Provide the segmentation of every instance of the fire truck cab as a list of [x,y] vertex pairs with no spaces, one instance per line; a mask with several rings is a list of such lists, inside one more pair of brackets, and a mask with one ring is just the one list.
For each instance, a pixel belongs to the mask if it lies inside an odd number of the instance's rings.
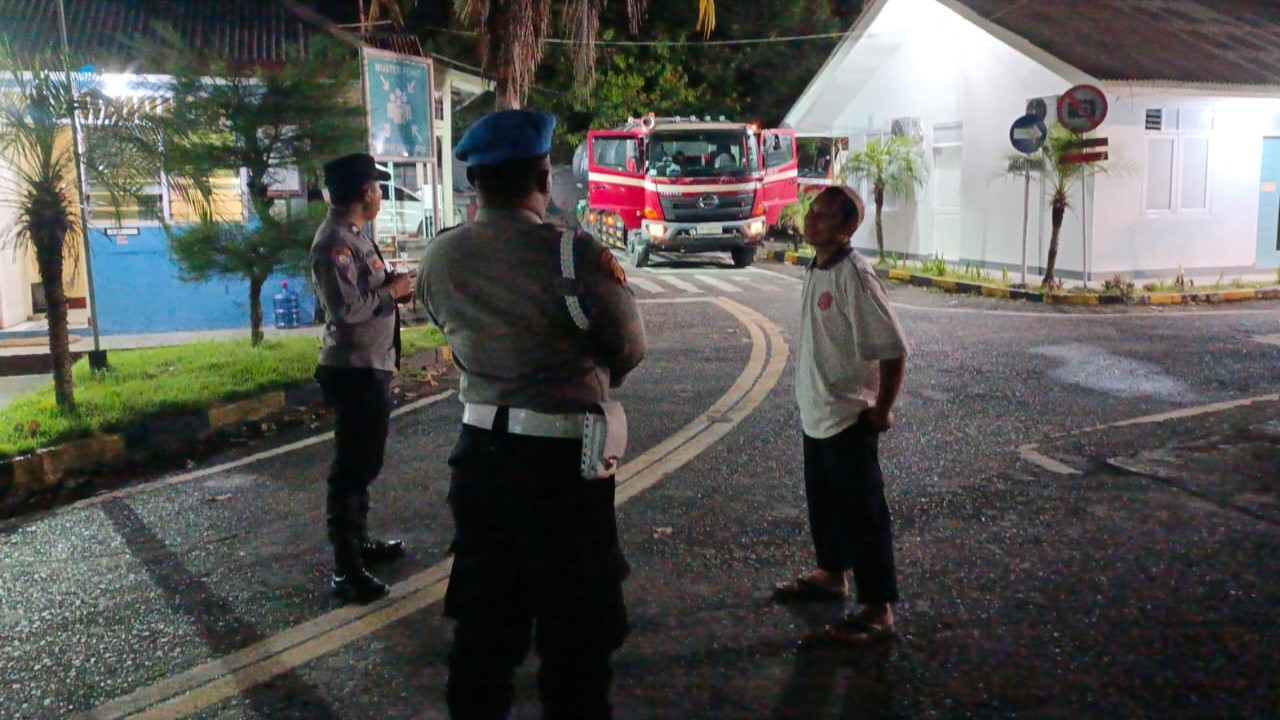
[[632,266],[645,267],[652,252],[676,253],[729,252],[736,267],[749,266],[769,228],[776,224],[783,208],[797,200],[797,158],[794,131],[783,129],[760,130],[751,124],[692,117],[657,118],[652,115],[631,119],[620,129],[590,131],[575,163],[575,172],[586,179],[588,200],[579,217],[582,227],[602,242],[627,250]]

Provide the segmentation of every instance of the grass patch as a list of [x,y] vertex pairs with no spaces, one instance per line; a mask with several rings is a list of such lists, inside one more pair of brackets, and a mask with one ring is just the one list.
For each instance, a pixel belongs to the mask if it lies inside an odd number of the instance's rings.
[[[70,415],[56,408],[52,382],[0,410],[0,458],[20,455],[70,439],[129,426],[141,420],[167,414],[196,411],[221,401],[239,399],[307,381],[315,370],[319,337],[299,337],[268,340],[255,349],[245,340],[203,342],[169,347],[111,351],[109,370],[96,374],[82,358],[72,367],[78,412]],[[402,334],[403,352],[407,356],[443,345],[440,331],[429,327],[406,328]]]
[[890,268],[901,268],[918,274],[960,281],[1004,287],[1010,286],[1011,281],[1007,271],[1002,269],[999,273],[968,264],[961,266],[950,264],[940,257],[924,258],[914,261],[905,261],[899,262],[896,255],[891,255],[889,260]]

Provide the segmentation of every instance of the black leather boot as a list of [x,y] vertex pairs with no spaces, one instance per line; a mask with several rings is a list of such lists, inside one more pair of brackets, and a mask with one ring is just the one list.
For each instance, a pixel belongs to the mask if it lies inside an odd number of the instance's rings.
[[386,596],[389,592],[388,586],[365,570],[361,552],[363,534],[362,506],[360,497],[335,497],[331,495],[327,502],[329,537],[334,549],[335,569],[331,584],[333,594],[344,601],[365,604]]
[[358,529],[360,541],[360,555],[364,562],[369,563],[387,562],[400,559],[405,556],[406,552],[404,544],[401,540],[382,540],[370,539],[367,530],[367,520],[369,508],[369,498],[367,493],[360,497],[356,505]]
[[336,570],[331,581],[333,594],[344,601],[365,604],[375,601],[389,594],[390,590],[386,584],[366,571],[361,560],[360,544],[353,538],[335,542],[335,560]]
[[360,544],[360,554],[365,563],[387,562],[399,559],[405,556],[406,552],[404,544],[401,540],[366,540]]

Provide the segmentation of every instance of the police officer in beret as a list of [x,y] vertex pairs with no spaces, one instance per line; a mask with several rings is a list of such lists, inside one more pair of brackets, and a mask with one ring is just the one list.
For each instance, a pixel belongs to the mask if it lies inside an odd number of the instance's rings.
[[327,217],[318,229],[310,251],[313,276],[327,319],[315,375],[325,400],[335,413],[335,454],[329,474],[326,508],[328,536],[334,548],[333,594],[346,601],[367,603],[387,595],[388,586],[366,570],[366,563],[399,559],[405,552],[402,541],[370,539],[367,529],[369,486],[382,467],[392,405],[390,390],[392,375],[399,365],[400,347],[398,303],[411,298],[413,275],[393,273],[387,266],[375,241],[364,234],[362,227],[377,216],[381,205],[380,180],[388,180],[389,174],[376,168],[373,157],[356,153],[330,161],[322,168],[331,206]]
[[588,236],[544,222],[551,195],[550,146],[555,117],[546,113],[514,110],[490,114],[468,128],[454,154],[468,164],[467,177],[478,192],[481,206],[473,222],[441,233],[426,249],[417,280],[417,294],[450,344],[461,375],[460,398],[464,405],[460,436],[450,456],[451,480],[449,499],[455,523],[454,560],[443,611],[456,622],[447,691],[448,707],[454,720],[506,718],[513,700],[512,675],[534,644],[540,658],[539,689],[545,718],[609,719],[610,658],[629,632],[621,584],[629,571],[617,538],[612,469],[584,473],[584,424],[606,416],[597,413],[644,356],[646,341],[634,295],[611,252]]

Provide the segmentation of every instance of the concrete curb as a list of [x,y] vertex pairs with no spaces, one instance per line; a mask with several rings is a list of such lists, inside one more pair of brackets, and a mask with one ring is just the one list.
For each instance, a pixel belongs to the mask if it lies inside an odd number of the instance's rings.
[[[320,389],[314,382],[309,381],[241,400],[219,404],[198,411],[155,417],[124,429],[74,440],[26,455],[0,460],[0,519],[11,517],[24,503],[73,491],[87,482],[91,472],[122,468],[132,463],[173,455],[220,434],[233,432],[249,423],[267,420],[289,410],[304,408],[321,401]],[[434,349],[428,365],[443,372],[452,365],[452,350],[447,346]]]
[[1112,294],[1042,293],[1038,291],[1017,289],[912,273],[904,270],[876,267],[878,277],[907,283],[913,286],[938,289],[947,292],[961,294],[975,294],[988,297],[1073,306],[1095,306],[1128,304],[1151,305],[1205,303],[1212,304],[1253,300],[1269,300],[1280,299],[1280,287],[1270,288],[1248,288],[1202,293],[1173,294],[1169,293],[1152,293],[1128,297]]

